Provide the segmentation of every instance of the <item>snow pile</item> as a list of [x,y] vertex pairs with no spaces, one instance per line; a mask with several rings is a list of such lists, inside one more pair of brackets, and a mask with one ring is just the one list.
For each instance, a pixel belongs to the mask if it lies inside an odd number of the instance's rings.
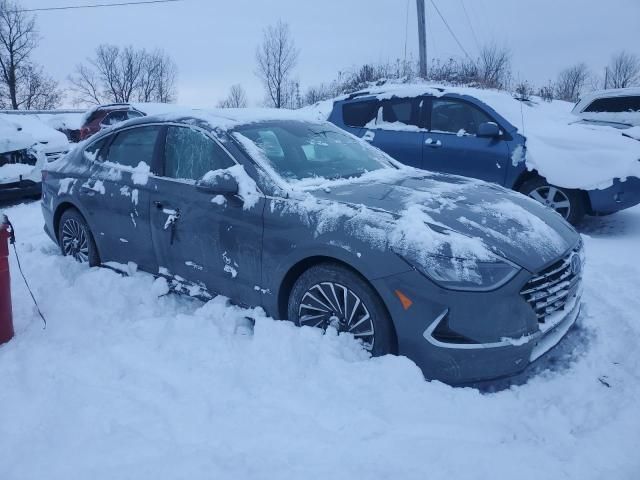
[[[539,367],[550,368],[521,385],[491,395],[424,381],[416,366],[403,357],[369,358],[352,338],[266,318],[259,309],[248,310],[231,306],[221,297],[205,303],[167,293],[167,282],[139,272],[125,278],[108,269],[87,269],[62,256],[43,232],[38,203],[7,209],[16,229],[23,266],[49,323],[44,330],[10,256],[16,338],[0,348],[0,477],[4,480],[90,478],[292,478],[513,479],[567,478],[633,480],[640,470],[637,448],[640,438],[640,417],[636,409],[640,392],[640,367],[637,281],[640,265],[635,254],[640,236],[640,210],[636,208],[605,219],[594,219],[593,236],[585,238],[589,255],[585,276],[585,305],[580,327],[569,336],[554,357]],[[244,318],[248,316],[256,318],[253,330]]]

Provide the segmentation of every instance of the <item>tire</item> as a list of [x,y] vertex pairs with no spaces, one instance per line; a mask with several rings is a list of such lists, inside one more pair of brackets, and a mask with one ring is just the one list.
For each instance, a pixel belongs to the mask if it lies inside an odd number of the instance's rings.
[[339,331],[352,333],[374,357],[396,352],[396,336],[389,314],[381,299],[368,283],[359,275],[346,267],[333,263],[322,263],[309,268],[296,281],[289,296],[288,309],[288,318],[299,326],[311,326],[325,329],[331,325]]
[[546,206],[553,209],[571,224],[578,225],[583,218],[586,212],[586,208],[583,193],[578,190],[562,188],[550,184],[544,179],[540,177],[536,177],[527,181],[520,187],[519,192],[524,194]]
[[58,227],[58,240],[63,256],[72,255],[74,259],[80,263],[88,263],[91,267],[100,265],[100,260],[94,238],[87,223],[79,211],[74,208],[70,208],[63,212]]

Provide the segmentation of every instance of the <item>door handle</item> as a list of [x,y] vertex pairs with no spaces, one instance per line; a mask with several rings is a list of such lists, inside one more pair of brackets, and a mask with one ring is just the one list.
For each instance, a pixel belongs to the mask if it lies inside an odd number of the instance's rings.
[[428,138],[430,139],[425,140],[425,145],[432,148],[437,148],[442,147],[442,142],[439,140],[435,141],[435,143],[432,139]]
[[80,187],[80,192],[85,194],[88,196],[94,196],[96,193],[96,191],[92,188],[88,186],[84,186],[84,185]]
[[153,205],[158,209],[163,209],[163,203],[160,201],[153,201]]

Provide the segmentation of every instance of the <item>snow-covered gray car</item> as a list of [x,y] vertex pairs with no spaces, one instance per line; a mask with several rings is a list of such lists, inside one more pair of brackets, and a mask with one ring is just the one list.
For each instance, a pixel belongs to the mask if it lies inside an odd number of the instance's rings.
[[575,322],[580,312],[581,274],[584,257],[579,235],[561,216],[524,196],[482,181],[419,170],[403,166],[374,147],[327,122],[314,122],[296,113],[266,110],[187,111],[132,120],[95,135],[68,155],[44,168],[42,205],[47,232],[63,251],[80,261],[129,271],[136,268],[165,278],[175,290],[206,298],[223,294],[239,305],[262,307],[273,318],[287,318],[298,325],[334,329],[352,336],[374,355],[405,354],[420,366],[426,377],[461,384],[517,374],[559,342]]

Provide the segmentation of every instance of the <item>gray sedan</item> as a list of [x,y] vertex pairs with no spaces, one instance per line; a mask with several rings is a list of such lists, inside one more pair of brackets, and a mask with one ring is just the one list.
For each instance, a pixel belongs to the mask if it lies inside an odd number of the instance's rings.
[[126,270],[135,268],[166,278],[173,290],[205,298],[223,294],[241,306],[261,306],[274,318],[287,318],[298,325],[336,330],[352,336],[374,355],[399,354],[408,356],[420,366],[426,377],[461,384],[517,374],[559,342],[576,320],[580,310],[581,272],[584,258],[579,235],[560,215],[517,193],[477,180],[427,172],[400,165],[379,150],[330,124],[304,120],[291,113],[240,110],[184,113],[131,120],[98,134],[61,159],[48,165],[44,172],[42,205],[46,231],[64,252],[82,262]]

